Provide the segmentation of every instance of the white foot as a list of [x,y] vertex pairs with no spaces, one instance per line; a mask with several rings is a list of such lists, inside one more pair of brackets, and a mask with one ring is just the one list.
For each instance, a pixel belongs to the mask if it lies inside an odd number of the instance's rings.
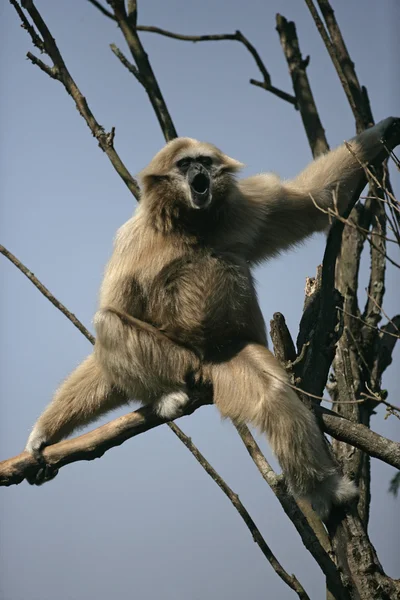
[[154,404],[154,410],[156,414],[162,418],[167,419],[172,419],[177,417],[181,415],[182,409],[187,403],[189,399],[187,394],[182,391],[176,391],[165,395],[158,399]]
[[333,506],[342,506],[351,503],[358,495],[358,491],[356,485],[346,477],[336,473],[319,483],[310,495],[309,499],[313,508],[324,522],[327,520],[332,510]]

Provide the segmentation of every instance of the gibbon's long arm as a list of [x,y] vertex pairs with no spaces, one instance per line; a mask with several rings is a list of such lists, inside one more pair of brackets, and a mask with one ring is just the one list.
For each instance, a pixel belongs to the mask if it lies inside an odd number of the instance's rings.
[[[162,417],[170,417],[173,412],[178,416],[180,407],[188,401],[188,396],[182,392],[186,385],[195,381],[199,370],[199,360],[193,351],[175,343],[151,325],[134,318],[119,310],[105,308],[97,312],[94,320],[96,328],[97,336],[94,353],[85,359],[60,386],[53,399],[36,422],[27,442],[26,449],[40,460],[40,454],[43,447],[57,442],[71,434],[75,430],[88,424],[100,416],[128,402],[130,398],[152,400],[155,404],[155,411]],[[33,476],[32,483],[41,483],[44,472],[40,471],[40,477]],[[111,369],[114,373],[113,382],[107,375]]]
[[247,201],[247,211],[242,216],[242,223],[247,223],[253,234],[253,243],[250,249],[248,259],[256,262],[275,254],[301,241],[315,232],[325,230],[329,224],[329,217],[326,213],[327,209],[337,205],[339,212],[343,211],[365,177],[363,169],[359,163],[371,163],[384,158],[387,154],[384,143],[390,150],[400,143],[400,119],[388,118],[350,140],[349,145],[352,151],[344,144],[315,160],[293,180],[284,181],[272,174],[262,174],[239,181],[238,188]]
[[27,442],[26,450],[33,454],[36,458],[40,459],[40,452],[43,447],[57,442],[66,437],[75,430],[89,423],[99,416],[127,402],[126,396],[115,388],[104,376],[100,367],[92,354],[83,361],[57,390],[52,401],[47,407],[35,424]]

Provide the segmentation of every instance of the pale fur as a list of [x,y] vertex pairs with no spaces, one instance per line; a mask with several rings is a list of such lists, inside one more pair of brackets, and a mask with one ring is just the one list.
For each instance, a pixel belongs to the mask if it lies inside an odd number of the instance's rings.
[[[238,423],[250,423],[266,434],[295,495],[309,498],[323,519],[327,517],[333,504],[344,504],[357,494],[354,484],[342,477],[332,458],[314,417],[288,385],[286,373],[268,349],[263,318],[258,304],[250,270],[251,265],[299,242],[316,231],[326,230],[329,218],[314,205],[325,209],[332,206],[335,193],[341,210],[345,206],[362,177],[362,168],[346,147],[342,146],[314,161],[294,180],[285,182],[270,174],[259,175],[237,182],[234,174],[242,166],[212,145],[187,138],[177,138],[161,150],[142,173],[143,195],[135,215],[117,233],[113,254],[107,267],[100,294],[100,306],[94,320],[97,336],[94,353],[66,380],[38,421],[28,441],[27,450],[37,455],[43,445],[56,442],[101,414],[133,398],[153,405],[156,412],[168,420],[178,416],[193,389],[212,389],[214,401],[222,415]],[[212,209],[202,212],[190,210],[188,181],[175,165],[180,158],[200,156],[212,157]],[[373,160],[382,150],[381,138],[393,121],[386,120],[350,141],[353,150],[362,162]]]

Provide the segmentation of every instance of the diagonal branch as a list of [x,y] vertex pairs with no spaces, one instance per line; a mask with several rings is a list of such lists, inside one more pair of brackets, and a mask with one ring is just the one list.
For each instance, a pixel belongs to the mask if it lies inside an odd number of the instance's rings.
[[22,272],[35,286],[55,307],[63,313],[84,336],[94,345],[95,338],[74,314],[69,311],[40,281],[22,262],[2,245],[0,245],[0,253],[2,254]]
[[113,13],[104,7],[101,3],[96,0],[88,0],[91,4],[97,8],[102,14],[106,16],[112,20],[116,21],[116,19]]
[[67,68],[55,40],[32,0],[25,0],[21,3],[23,7],[29,14],[34,24],[43,38],[36,34],[34,27],[29,24],[20,6],[16,0],[9,0],[22,21],[24,27],[30,34],[33,44],[37,46],[49,56],[53,63],[53,67],[46,64],[31,53],[27,54],[28,58],[50,76],[60,82],[75,101],[76,108],[86,122],[93,135],[97,140],[101,149],[105,152],[112,165],[137,200],[140,196],[140,189],[136,181],[129,172],[120,158],[114,147],[114,128],[108,134],[102,126],[98,123],[87,102]]
[[[239,513],[248,528],[252,534],[254,540],[260,548],[262,552],[278,575],[291,589],[295,591],[300,598],[305,600],[310,598],[295,576],[287,573],[280,564],[266,543],[257,527],[238,497],[217,473],[188,437],[184,435],[178,427],[173,422],[169,425],[173,431],[191,452],[196,459],[229,499]],[[250,433],[249,431],[249,436],[253,439]],[[327,559],[330,560],[327,554],[326,555]]]
[[315,6],[312,0],[305,0],[307,6],[325,45],[336,70],[356,121],[357,132],[360,132],[365,129],[365,124],[360,114],[359,108],[356,103],[353,93],[345,73],[343,71],[342,64],[336,52],[335,48],[322,20],[319,15]]
[[169,141],[177,137],[177,133],[157,80],[149,60],[138,35],[136,25],[136,7],[131,7],[131,11],[129,15],[127,14],[124,3],[116,0],[107,0],[108,4],[113,8],[115,18],[128,46],[132,56],[136,64],[139,76],[139,80],[147,93],[151,104],[158,120],[166,141]]

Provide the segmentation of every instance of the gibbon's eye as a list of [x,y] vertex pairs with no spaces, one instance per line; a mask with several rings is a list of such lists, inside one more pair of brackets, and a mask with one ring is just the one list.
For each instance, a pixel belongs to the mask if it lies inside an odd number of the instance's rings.
[[178,161],[177,160],[176,166],[180,169],[187,169],[190,165],[192,161],[192,159],[188,157],[185,157]]
[[201,156],[197,158],[198,162],[199,162],[204,166],[209,167],[212,165],[213,161],[211,157],[207,156]]

